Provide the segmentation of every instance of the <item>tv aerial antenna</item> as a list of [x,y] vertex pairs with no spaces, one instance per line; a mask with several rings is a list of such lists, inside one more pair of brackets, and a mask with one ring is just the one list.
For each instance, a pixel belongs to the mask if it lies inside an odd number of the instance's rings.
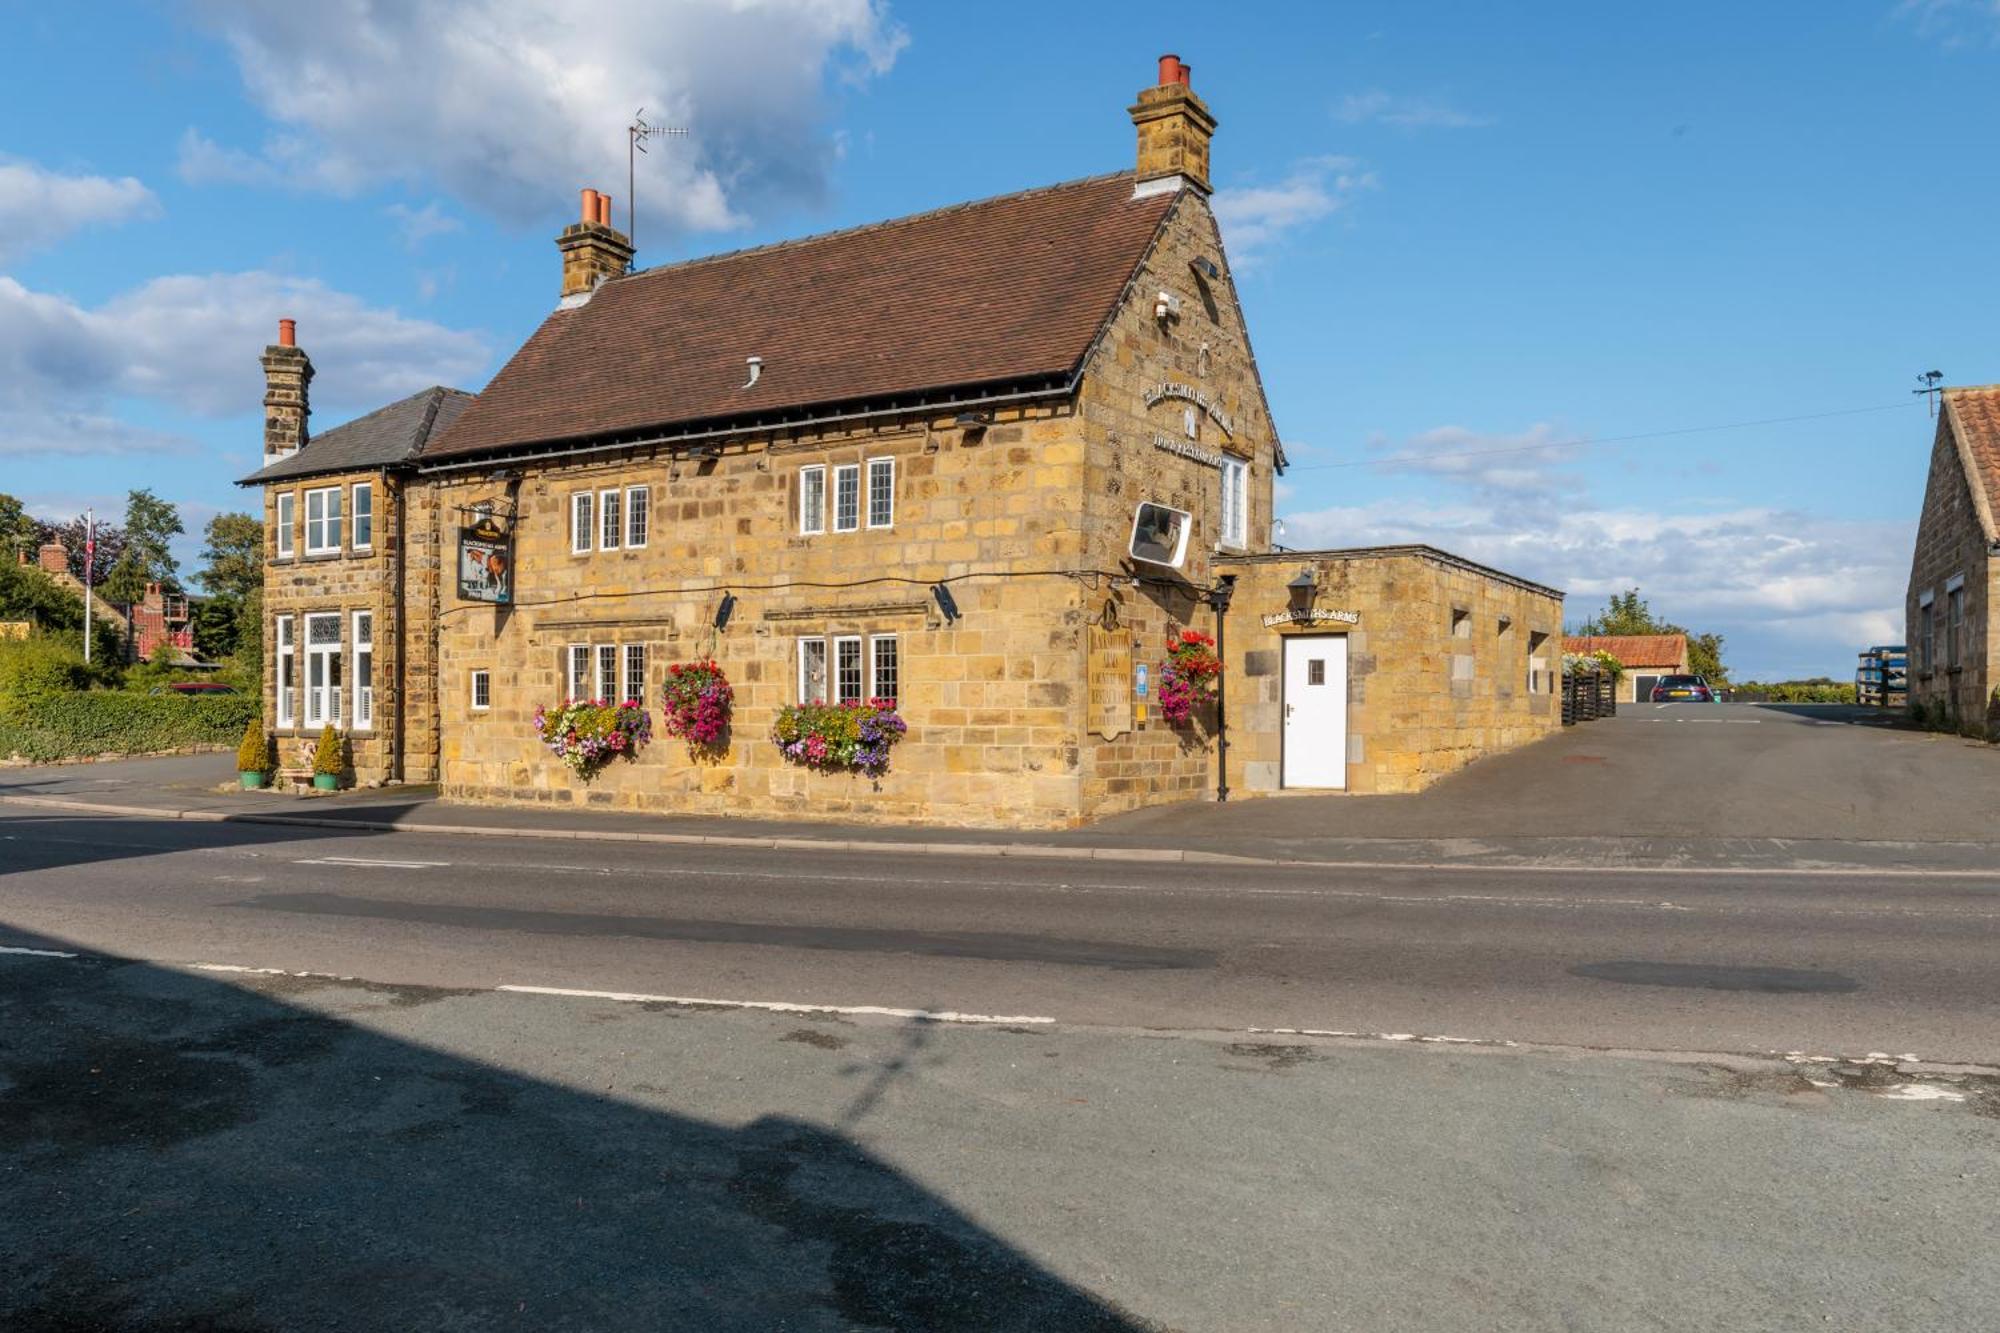
[[1943,375],[1941,371],[1932,370],[1918,375],[1916,380],[1923,387],[1910,391],[1914,394],[1925,396],[1931,417],[1935,418],[1938,396],[1942,391],[1940,385]]
[[647,153],[646,140],[655,138],[685,137],[691,132],[685,127],[654,124],[645,121],[643,106],[635,114],[632,124],[628,126],[628,189],[627,193],[628,213],[627,240],[636,249],[636,154]]

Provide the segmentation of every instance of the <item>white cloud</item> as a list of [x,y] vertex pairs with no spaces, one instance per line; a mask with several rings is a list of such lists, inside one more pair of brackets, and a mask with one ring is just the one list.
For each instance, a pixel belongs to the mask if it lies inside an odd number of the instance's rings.
[[1347,205],[1355,194],[1376,187],[1376,177],[1352,158],[1325,156],[1301,161],[1283,181],[1275,185],[1234,187],[1217,190],[1211,203],[1232,257],[1240,265],[1256,263],[1289,234],[1323,220]]
[[1483,127],[1491,123],[1490,118],[1468,113],[1432,99],[1395,97],[1380,89],[1345,96],[1334,110],[1335,119],[1345,124],[1378,123],[1402,129],[1443,129]]
[[435,200],[420,209],[414,209],[399,203],[390,205],[383,211],[397,222],[407,248],[415,251],[431,238],[463,230],[463,222],[445,213]]
[[158,215],[159,203],[151,191],[135,178],[61,174],[23,160],[0,157],[0,262],[6,262],[34,250],[48,247],[75,231],[90,225],[109,225]]
[[491,361],[483,337],[376,307],[315,280],[251,270],[245,273],[161,276],[92,308],[0,276],[0,454],[114,454],[186,448],[181,437],[123,422],[115,414],[116,399],[136,398],[201,416],[222,417],[259,412],[264,385],[257,356],[275,336],[278,317],[294,317],[317,370],[311,393],[321,422],[381,405],[434,383],[474,386]]
[[1938,42],[1947,49],[1958,49],[2000,46],[2000,0],[1901,0],[1894,11],[1897,17],[1912,24],[1919,35]]
[[1491,499],[1546,496],[1572,487],[1572,480],[1556,468],[1577,456],[1584,446],[1547,423],[1538,423],[1514,434],[1481,433],[1457,426],[1436,427],[1396,444],[1379,437],[1368,442],[1372,452],[1391,451],[1374,465],[1381,472],[1419,474],[1451,479]]
[[232,49],[250,96],[280,129],[254,152],[218,145],[192,130],[182,143],[182,172],[191,180],[277,181],[347,193],[386,180],[446,193],[509,222],[539,223],[572,205],[577,188],[588,184],[622,195],[626,177],[626,124],[641,106],[653,122],[688,127],[690,137],[656,142],[641,163],[641,231],[648,216],[674,228],[731,228],[765,202],[816,203],[836,147],[826,125],[828,79],[855,85],[888,71],[908,39],[878,0],[604,0],[585,11],[549,0],[433,0],[405,5],[338,0],[308,6],[272,5],[253,0],[207,0],[197,11]]

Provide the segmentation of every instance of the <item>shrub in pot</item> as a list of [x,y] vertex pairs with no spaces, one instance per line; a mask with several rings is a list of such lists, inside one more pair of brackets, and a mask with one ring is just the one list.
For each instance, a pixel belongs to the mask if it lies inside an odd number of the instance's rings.
[[261,718],[252,717],[247,724],[239,745],[238,756],[239,778],[242,788],[257,789],[267,785],[271,770],[271,742],[262,729]]
[[313,787],[320,790],[334,790],[338,788],[341,774],[345,766],[340,737],[330,723],[323,727],[314,753],[313,764]]

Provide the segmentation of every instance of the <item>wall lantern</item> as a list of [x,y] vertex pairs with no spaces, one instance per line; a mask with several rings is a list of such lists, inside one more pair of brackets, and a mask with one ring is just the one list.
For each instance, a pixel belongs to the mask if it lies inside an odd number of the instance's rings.
[[733,594],[727,592],[718,604],[713,620],[713,627],[717,632],[725,629],[730,620],[737,600]]
[[1301,609],[1308,608],[1317,591],[1316,572],[1310,567],[1305,567],[1292,579],[1286,585],[1293,605]]
[[963,617],[949,589],[943,583],[932,585],[931,591],[938,607],[948,625]]

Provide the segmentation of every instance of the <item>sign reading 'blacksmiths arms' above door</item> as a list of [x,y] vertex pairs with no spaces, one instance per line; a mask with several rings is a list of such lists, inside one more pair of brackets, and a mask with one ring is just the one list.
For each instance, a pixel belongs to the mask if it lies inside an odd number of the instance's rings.
[[1177,399],[1189,402],[1200,408],[1229,435],[1235,435],[1233,419],[1218,402],[1211,399],[1206,390],[1176,382],[1164,382],[1151,387],[1144,397],[1148,408],[1168,399]]

